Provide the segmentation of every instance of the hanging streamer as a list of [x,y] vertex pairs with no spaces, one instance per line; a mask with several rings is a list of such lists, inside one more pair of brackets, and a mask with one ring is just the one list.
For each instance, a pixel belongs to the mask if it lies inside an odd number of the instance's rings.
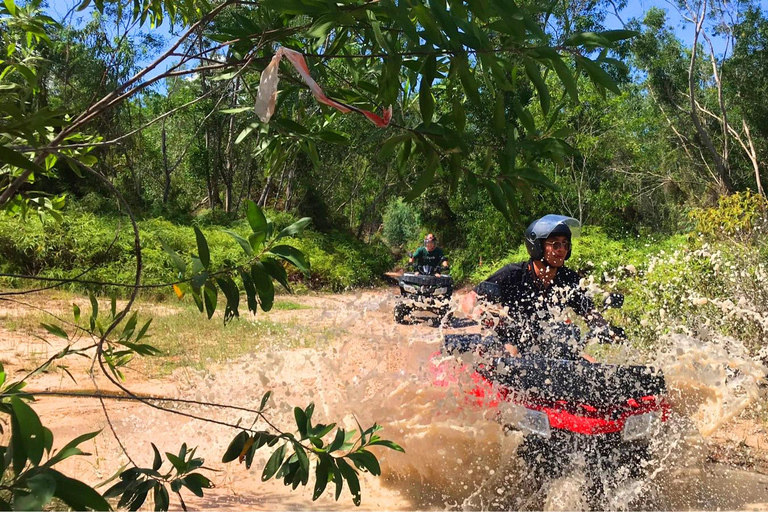
[[391,119],[392,113],[391,105],[384,111],[382,117],[371,112],[338,102],[326,96],[322,89],[309,74],[309,70],[303,55],[297,51],[281,47],[277,51],[269,64],[262,72],[255,107],[255,112],[262,122],[268,122],[274,113],[277,96],[277,89],[279,80],[278,71],[280,61],[284,55],[288,59],[307,85],[314,96],[319,102],[335,108],[343,113],[354,111],[363,115],[377,126],[382,128],[387,127]]

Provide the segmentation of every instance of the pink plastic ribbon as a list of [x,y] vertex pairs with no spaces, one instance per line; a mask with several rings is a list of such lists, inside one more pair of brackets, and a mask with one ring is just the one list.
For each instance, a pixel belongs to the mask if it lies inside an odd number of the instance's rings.
[[303,54],[291,49],[281,47],[277,51],[269,64],[262,72],[256,102],[254,108],[257,115],[264,122],[268,122],[274,113],[277,96],[277,88],[279,80],[278,71],[280,60],[284,56],[288,59],[307,85],[317,101],[332,107],[344,113],[355,111],[363,115],[378,127],[383,128],[388,126],[392,115],[392,105],[384,110],[382,116],[337,101],[327,97],[321,88],[311,76]]

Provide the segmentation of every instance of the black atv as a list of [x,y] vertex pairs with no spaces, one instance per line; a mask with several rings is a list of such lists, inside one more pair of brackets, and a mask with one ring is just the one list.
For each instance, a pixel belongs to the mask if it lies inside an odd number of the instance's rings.
[[432,313],[437,316],[437,322],[447,314],[453,290],[453,281],[451,276],[445,274],[449,271],[447,267],[422,265],[415,268],[413,272],[405,272],[399,281],[401,299],[395,304],[394,311],[395,322],[403,324],[413,324],[417,320],[410,314],[415,311],[423,311]]

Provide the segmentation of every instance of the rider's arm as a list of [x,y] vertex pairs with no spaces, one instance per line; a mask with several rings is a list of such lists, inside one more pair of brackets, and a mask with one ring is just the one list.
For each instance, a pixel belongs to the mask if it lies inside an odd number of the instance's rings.
[[423,248],[419,247],[410,257],[409,260],[409,264],[413,265],[417,264],[415,263],[420,260]]

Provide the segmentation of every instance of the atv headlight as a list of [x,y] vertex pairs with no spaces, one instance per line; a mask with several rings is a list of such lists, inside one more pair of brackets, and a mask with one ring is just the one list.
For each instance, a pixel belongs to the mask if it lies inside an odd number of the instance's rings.
[[634,415],[627,418],[622,432],[622,439],[625,441],[631,441],[649,437],[655,429],[660,419],[658,412],[652,412],[636,415]]
[[409,293],[418,293],[418,291],[416,287],[408,284],[404,284],[403,287],[404,290]]
[[522,431],[532,433],[545,438],[550,438],[550,424],[547,414],[543,412],[526,408],[522,418],[518,420],[517,425]]
[[447,293],[448,289],[447,287],[442,287],[435,289],[434,294],[437,295],[443,295]]

